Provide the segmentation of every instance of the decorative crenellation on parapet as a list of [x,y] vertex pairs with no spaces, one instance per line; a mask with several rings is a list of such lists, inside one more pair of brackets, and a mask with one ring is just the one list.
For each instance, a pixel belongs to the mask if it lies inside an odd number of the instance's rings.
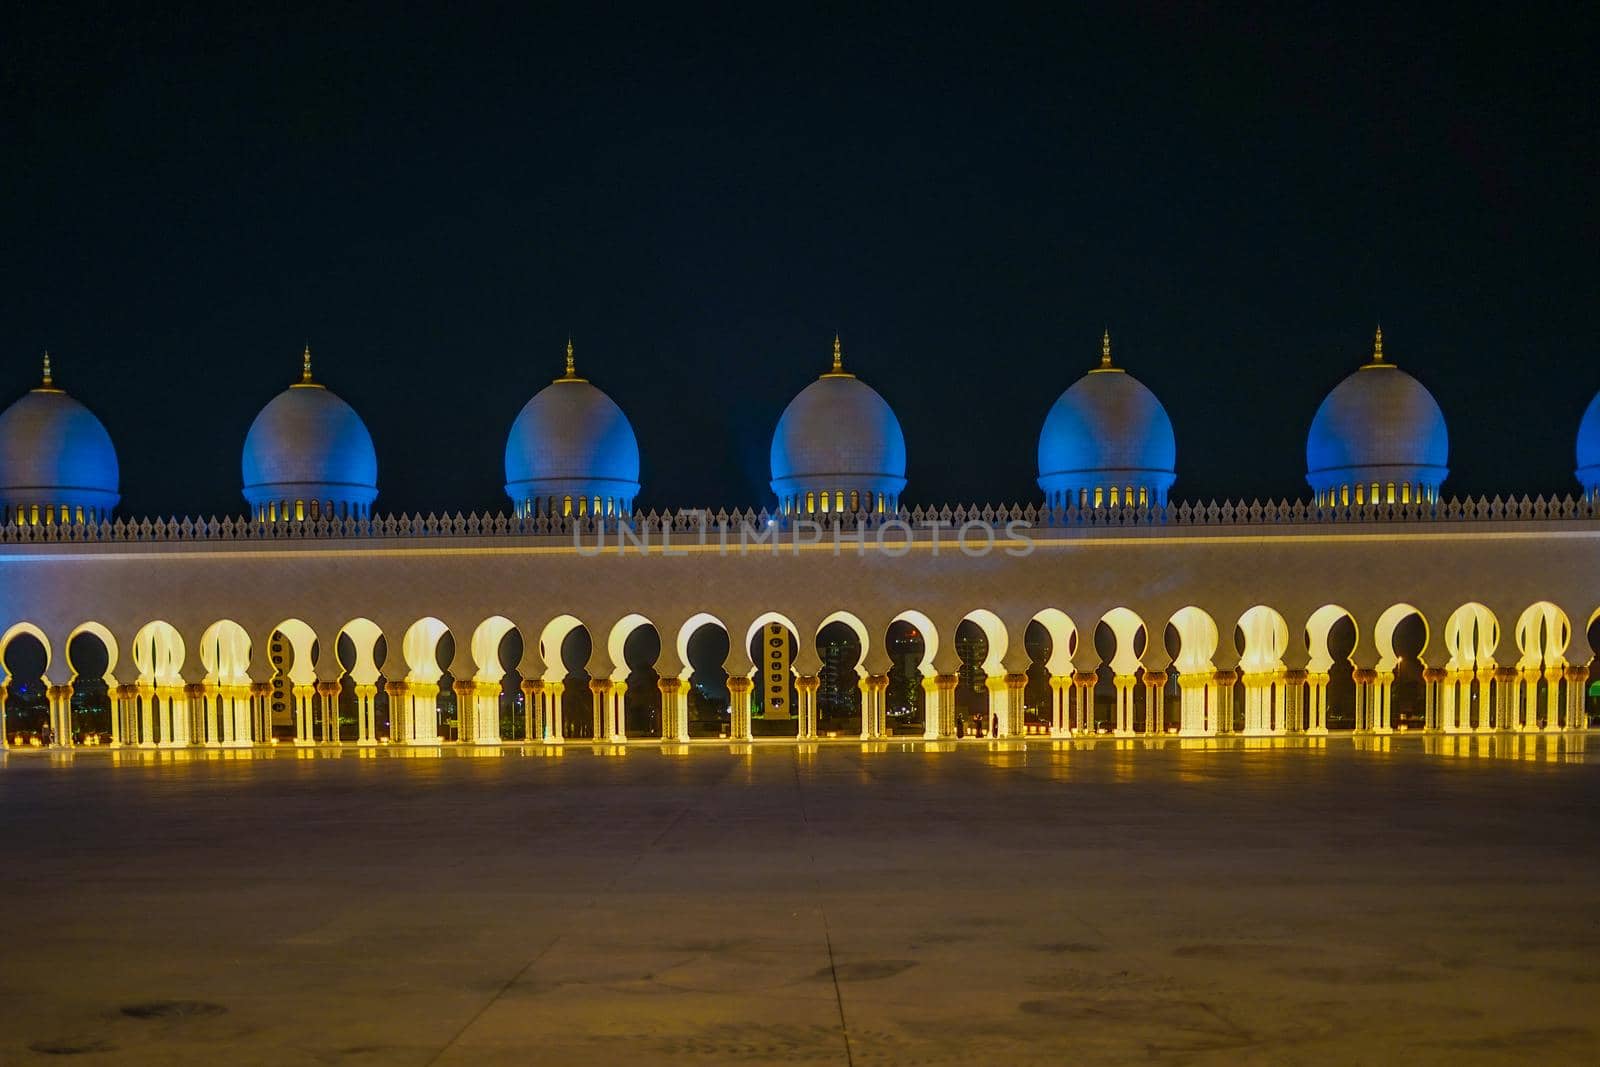
[[898,525],[919,533],[933,527],[955,532],[968,522],[987,525],[1002,533],[1009,522],[1034,530],[1184,527],[1232,527],[1583,521],[1600,520],[1600,497],[1577,496],[1453,498],[1430,504],[1380,504],[1325,506],[1303,501],[1172,502],[1164,506],[1134,507],[1049,508],[1039,505],[948,505],[883,513],[838,513],[796,517],[761,509],[637,511],[627,517],[497,513],[401,515],[267,522],[242,518],[120,519],[97,523],[0,525],[0,544],[202,542],[501,537],[590,537],[622,531],[642,537],[739,537],[741,530],[813,528],[849,532],[883,530]]

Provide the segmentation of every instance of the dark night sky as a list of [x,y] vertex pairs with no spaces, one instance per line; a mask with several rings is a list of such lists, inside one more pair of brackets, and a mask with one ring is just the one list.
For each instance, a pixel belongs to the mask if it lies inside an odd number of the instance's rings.
[[1278,15],[1148,9],[993,16],[834,10],[814,20],[728,9],[698,18],[670,5],[642,16],[312,14],[81,15],[32,3],[8,9],[0,90],[0,391],[7,401],[35,383],[40,350],[56,353],[61,382],[104,419],[122,455],[124,514],[240,512],[238,452],[253,413],[296,376],[301,342],[311,341],[320,376],[364,415],[379,448],[381,510],[502,508],[503,437],[520,405],[555,374],[570,330],[584,371],[624,407],[642,440],[645,507],[765,503],[768,436],[787,399],[823,370],[837,329],[849,364],[894,404],[909,440],[909,502],[1033,499],[1036,432],[1053,398],[1093,362],[1106,324],[1121,361],[1159,394],[1177,426],[1180,497],[1302,495],[1304,433],[1322,395],[1364,359],[1379,319],[1392,357],[1433,389],[1450,421],[1452,492],[1570,492],[1577,418],[1600,384],[1597,347],[1596,29],[1592,6],[1467,16],[1323,15],[1289,23]]

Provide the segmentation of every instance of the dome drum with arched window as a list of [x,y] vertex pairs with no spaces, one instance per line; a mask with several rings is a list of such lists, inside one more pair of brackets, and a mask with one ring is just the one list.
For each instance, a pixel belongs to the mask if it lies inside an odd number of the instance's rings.
[[241,463],[244,494],[256,522],[299,521],[327,518],[368,518],[377,495],[377,459],[371,436],[361,418],[347,402],[312,379],[309,346],[303,354],[302,378],[267,404],[255,418],[246,436]]
[[900,494],[905,487],[906,447],[902,429],[891,407],[877,391],[843,368],[840,341],[835,337],[832,368],[796,395],[781,415],[773,437],[770,452],[771,486],[783,514],[886,513],[898,511]]
[[507,439],[504,458],[505,489],[518,515],[625,515],[631,512],[640,487],[640,450],[628,417],[607,394],[576,374],[572,343],[568,341],[565,373],[530,399],[517,415]]
[[42,383],[0,413],[0,518],[9,523],[53,525],[107,521],[119,500],[119,466],[114,446],[102,423],[90,410],[54,384],[49,353],[45,353]]
[[1426,386],[1384,358],[1381,328],[1376,333],[1372,359],[1341,382],[1322,402],[1313,420],[1306,444],[1307,480],[1319,505],[1426,504],[1437,500],[1441,484],[1448,473],[1448,434],[1442,411]]
[[1111,361],[1109,333],[1103,334],[1100,364],[1081,377],[1058,398],[1046,416],[1038,444],[1038,482],[1051,508],[1164,505],[1175,478],[1175,437],[1170,419],[1153,391]]

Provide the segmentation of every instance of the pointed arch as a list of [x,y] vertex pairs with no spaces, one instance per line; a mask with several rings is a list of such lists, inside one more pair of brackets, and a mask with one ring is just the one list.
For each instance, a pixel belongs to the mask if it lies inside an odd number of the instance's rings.
[[543,680],[559,682],[566,678],[570,670],[582,670],[586,664],[566,665],[563,660],[561,650],[564,642],[570,634],[585,625],[571,614],[561,614],[550,620],[541,631],[539,641],[541,658],[546,666]]
[[451,631],[442,621],[429,615],[414,622],[406,631],[402,639],[402,655],[408,670],[406,681],[437,684],[445,672],[444,667],[437,662],[437,655],[440,639]]
[[1380,655],[1376,668],[1379,672],[1392,672],[1399,658],[1394,648],[1395,630],[1403,620],[1413,615],[1422,621],[1424,635],[1422,651],[1419,655],[1425,655],[1431,643],[1431,628],[1425,615],[1416,607],[1407,603],[1398,603],[1385,610],[1379,617],[1373,628],[1374,645]]
[[1523,670],[1559,667],[1567,666],[1565,655],[1572,639],[1572,627],[1569,619],[1559,607],[1547,601],[1540,601],[1529,606],[1521,615],[1516,623],[1515,640],[1521,655],[1516,666]]
[[924,677],[930,677],[937,673],[933,665],[939,648],[939,639],[936,626],[928,615],[913,609],[908,609],[902,611],[890,620],[890,624],[903,621],[915,627],[922,638],[924,645],[924,653],[918,665],[919,674]]
[[859,617],[849,611],[839,610],[828,615],[818,625],[812,639],[814,645],[817,638],[826,627],[835,622],[842,622],[854,632],[860,643],[860,656],[854,667],[858,675],[863,673],[865,661],[872,646],[869,637],[868,629]]
[[1078,638],[1077,628],[1069,616],[1058,608],[1045,608],[1035,614],[1030,621],[1039,623],[1046,630],[1051,640],[1051,652],[1045,664],[1050,675],[1059,677],[1072,673],[1072,658],[1075,651]]
[[470,654],[476,670],[474,681],[497,683],[505,676],[507,668],[500,661],[500,645],[503,640],[516,626],[512,621],[501,615],[494,615],[484,620],[474,629],[470,642]]
[[1238,668],[1246,675],[1270,674],[1282,666],[1282,658],[1288,647],[1289,634],[1287,622],[1279,612],[1265,605],[1257,604],[1243,613],[1236,624],[1244,639],[1244,647]]
[[1005,625],[995,612],[983,608],[979,608],[968,612],[961,621],[971,621],[983,632],[987,645],[987,653],[981,667],[986,676],[993,677],[1004,675],[1005,669],[1003,663],[1010,643]]
[[1176,611],[1169,621],[1179,635],[1179,649],[1173,664],[1180,675],[1210,674],[1213,669],[1213,658],[1219,645],[1219,633],[1216,623],[1208,613],[1194,605],[1190,605]]
[[109,684],[115,681],[114,676],[119,660],[119,653],[117,643],[109,628],[102,624],[91,620],[80,624],[70,632],[64,646],[64,651],[74,680],[80,675],[71,662],[70,646],[78,636],[85,634],[92,635],[100,641],[107,653],[107,666],[103,679]]
[[1446,621],[1444,638],[1449,657],[1446,667],[1453,670],[1472,670],[1495,666],[1494,653],[1499,643],[1500,627],[1498,619],[1490,609],[1480,603],[1470,602],[1456,609]]
[[248,685],[250,681],[249,670],[252,646],[249,635],[240,624],[230,619],[224,619],[212,624],[201,636],[199,654],[205,673],[203,681],[215,685]]
[[18,636],[27,635],[37,640],[44,650],[45,658],[43,676],[47,678],[53,659],[53,650],[48,639],[39,627],[30,622],[19,622],[10,627],[0,638],[0,671],[5,672],[5,683],[9,685],[11,680],[9,669],[4,666],[5,654],[13,640]]

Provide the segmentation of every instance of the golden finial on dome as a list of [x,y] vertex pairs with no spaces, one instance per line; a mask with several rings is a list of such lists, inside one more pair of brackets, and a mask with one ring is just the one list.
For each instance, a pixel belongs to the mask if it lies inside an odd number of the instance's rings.
[[1101,359],[1100,366],[1108,369],[1112,367],[1111,350],[1111,344],[1109,336],[1109,328],[1103,330],[1101,350]]
[[1376,327],[1372,360],[1375,364],[1384,362],[1383,347],[1383,337],[1381,324]]
[[52,364],[49,352],[45,350],[43,355],[42,384],[45,388],[53,388]]
[[313,384],[311,365],[311,355],[308,342],[306,343],[303,350],[303,360],[301,384]]
[[570,335],[566,343],[565,356],[565,373],[553,381],[559,382],[582,382],[586,380],[577,375],[575,368],[574,346]]
[[840,336],[836,333],[833,343],[831,373],[838,374],[842,373],[842,353]]

